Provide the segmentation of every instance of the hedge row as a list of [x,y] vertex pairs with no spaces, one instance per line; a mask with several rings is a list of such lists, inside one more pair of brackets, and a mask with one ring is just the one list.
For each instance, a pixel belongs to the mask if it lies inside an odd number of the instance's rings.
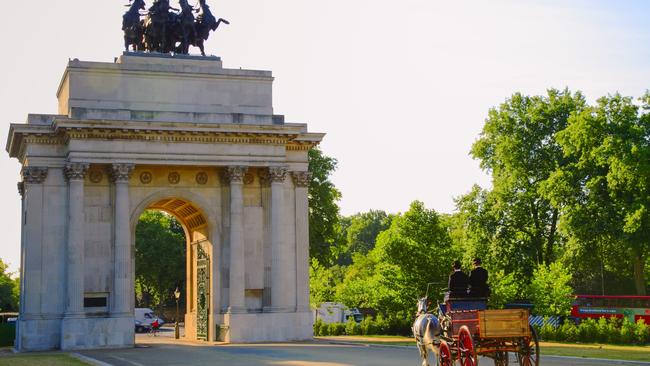
[[541,339],[548,341],[573,342],[596,343],[623,344],[646,344],[650,343],[650,327],[641,319],[634,323],[627,319],[618,319],[613,317],[608,319],[602,317],[598,320],[590,319],[583,320],[579,325],[575,325],[572,321],[565,321],[561,326],[555,327],[547,323],[538,330]]
[[314,322],[314,336],[321,336],[356,335],[394,335],[411,336],[412,319],[390,318],[387,319],[380,315],[375,319],[368,317],[364,318],[361,323],[357,323],[351,318],[345,323],[331,323],[327,324],[318,319]]

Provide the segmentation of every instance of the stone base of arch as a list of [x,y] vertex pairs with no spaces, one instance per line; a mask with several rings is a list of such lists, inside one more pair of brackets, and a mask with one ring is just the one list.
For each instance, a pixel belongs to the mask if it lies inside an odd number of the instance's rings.
[[[308,132],[306,124],[286,123],[283,116],[272,115],[272,72],[223,68],[220,59],[126,54],[113,63],[69,61],[58,92],[59,110],[56,115],[30,115],[26,124],[11,124],[7,151],[23,165],[19,189],[22,199],[21,279],[20,314],[17,324],[16,348],[20,351],[62,350],[126,347],[134,347],[134,256],[135,226],[144,209],[162,210],[177,217],[183,225],[187,241],[186,335],[190,340],[199,338],[199,324],[207,341],[247,342],[308,340],[312,338],[312,319],[309,307],[308,150],[320,142],[324,135]],[[202,274],[209,274],[201,289],[197,284],[197,261],[202,256]]]
[[313,314],[309,311],[306,312],[267,313],[249,314],[245,313],[237,314],[224,314],[224,326],[221,328],[218,340],[226,342],[239,343],[266,342],[303,341],[313,339]]

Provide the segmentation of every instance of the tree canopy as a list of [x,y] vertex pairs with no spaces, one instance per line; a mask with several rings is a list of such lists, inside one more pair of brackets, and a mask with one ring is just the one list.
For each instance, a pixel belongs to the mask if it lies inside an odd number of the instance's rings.
[[337,245],[340,231],[339,220],[339,210],[338,201],[341,195],[329,178],[338,165],[336,159],[326,156],[317,148],[311,148],[309,152],[309,171],[312,175],[308,190],[309,202],[309,222],[310,256],[325,264],[333,264],[337,251]]
[[139,306],[154,307],[161,305],[172,299],[175,288],[185,282],[186,264],[186,244],[185,235],[180,224],[174,217],[159,211],[147,210],[140,217],[136,229],[135,255],[136,287],[136,298]]
[[12,278],[12,273],[8,272],[8,266],[0,258],[0,312],[17,312],[19,309],[19,278]]
[[546,182],[544,193],[552,200],[555,207],[561,208],[566,230],[574,239],[579,262],[593,262],[583,256],[599,258],[610,267],[617,267],[628,258],[629,268],[633,275],[635,292],[640,295],[646,294],[647,280],[644,267],[650,250],[650,197],[648,193],[650,181],[650,95],[646,93],[640,100],[641,106],[635,105],[631,98],[616,94],[599,99],[596,105],[573,115],[566,129],[558,133],[557,139],[570,163],[558,168]]

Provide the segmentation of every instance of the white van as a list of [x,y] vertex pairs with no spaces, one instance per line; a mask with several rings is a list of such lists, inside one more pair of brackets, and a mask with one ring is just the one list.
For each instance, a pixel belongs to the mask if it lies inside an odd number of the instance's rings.
[[143,332],[151,328],[151,324],[157,319],[160,326],[162,326],[164,323],[163,319],[155,315],[152,309],[148,308],[135,308],[135,314],[134,312],[135,322],[135,329],[136,333]]

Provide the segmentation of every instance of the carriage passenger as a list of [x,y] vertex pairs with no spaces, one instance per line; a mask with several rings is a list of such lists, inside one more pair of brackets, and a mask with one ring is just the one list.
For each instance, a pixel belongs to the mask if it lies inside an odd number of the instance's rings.
[[453,272],[450,274],[448,284],[449,298],[462,298],[467,296],[467,291],[469,283],[469,279],[467,275],[462,271],[460,261],[456,260],[453,264]]
[[469,287],[470,285],[469,295],[470,297],[483,298],[489,297],[490,293],[489,287],[487,283],[488,277],[488,272],[481,265],[481,258],[474,258],[473,262],[474,268],[470,273],[469,280]]

